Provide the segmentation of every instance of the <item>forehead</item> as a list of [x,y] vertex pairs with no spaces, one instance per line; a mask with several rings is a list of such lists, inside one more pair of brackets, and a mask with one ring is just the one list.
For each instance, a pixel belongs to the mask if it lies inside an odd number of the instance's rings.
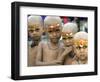
[[41,28],[43,27],[39,24],[28,24],[28,28],[30,29]]
[[52,22],[54,23],[47,24],[47,28],[52,28],[56,27],[60,27],[62,26],[58,23],[56,22]]
[[54,24],[56,25],[49,25],[47,29],[48,30],[56,31],[55,30],[57,29],[61,30],[61,28],[59,24]]
[[84,46],[84,45],[88,46],[88,40],[84,39],[80,39],[78,40],[74,40],[74,44],[77,46]]
[[67,33],[73,33],[72,30],[68,29],[62,29],[62,32]]
[[62,32],[62,36],[73,36],[73,33],[68,31],[69,32]]

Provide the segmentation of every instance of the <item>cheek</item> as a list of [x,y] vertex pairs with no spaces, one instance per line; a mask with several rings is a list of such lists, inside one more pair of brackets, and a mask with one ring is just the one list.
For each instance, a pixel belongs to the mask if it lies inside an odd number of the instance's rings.
[[41,36],[43,34],[40,32],[35,33],[39,36]]
[[84,52],[87,56],[88,54],[88,49],[85,49]]
[[73,43],[73,39],[71,39],[70,42]]
[[66,39],[66,43],[71,43],[72,41],[68,39],[67,41]]
[[68,44],[73,45],[73,40],[71,39],[72,40],[69,39],[64,41],[66,42],[64,43]]
[[31,38],[32,36],[34,35],[30,32],[28,33]]
[[66,42],[66,40],[63,40],[64,45],[68,44]]
[[57,36],[60,37],[61,37],[61,32],[57,33]]
[[88,52],[88,48],[84,51],[86,51],[87,54]]
[[48,37],[51,38],[52,36],[52,34],[51,33],[47,33]]
[[41,35],[43,33],[43,29],[40,29],[39,32]]

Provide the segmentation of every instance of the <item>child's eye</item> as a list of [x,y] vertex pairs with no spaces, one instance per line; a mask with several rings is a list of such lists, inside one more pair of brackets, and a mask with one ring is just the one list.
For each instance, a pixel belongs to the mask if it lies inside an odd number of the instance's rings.
[[57,29],[54,31],[59,32],[60,32],[60,29]]
[[61,38],[64,40],[66,40],[66,38]]
[[84,49],[88,47],[86,45],[82,47],[84,48]]
[[74,37],[68,37],[68,39],[72,39]]
[[52,33],[52,31],[47,31],[50,33]]
[[78,49],[81,49],[81,47],[79,46],[75,47]]
[[37,28],[36,27],[35,31],[39,31],[41,29]]
[[32,33],[33,31],[34,30],[30,30],[28,31]]

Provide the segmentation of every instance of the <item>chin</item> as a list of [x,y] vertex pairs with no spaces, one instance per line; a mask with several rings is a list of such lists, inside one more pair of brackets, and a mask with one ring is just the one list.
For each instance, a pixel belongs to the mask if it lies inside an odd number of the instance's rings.
[[67,48],[67,46],[73,46],[70,44],[65,44]]
[[82,60],[86,60],[88,58],[86,56],[82,56],[78,59]]
[[72,43],[65,43],[66,46],[72,46]]
[[58,43],[59,40],[57,39],[52,39],[53,44],[54,43]]
[[58,43],[58,41],[52,41],[52,43]]

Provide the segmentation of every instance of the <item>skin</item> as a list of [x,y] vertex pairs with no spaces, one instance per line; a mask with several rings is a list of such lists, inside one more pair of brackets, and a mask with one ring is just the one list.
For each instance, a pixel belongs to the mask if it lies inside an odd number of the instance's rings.
[[41,66],[46,65],[54,65],[61,64],[59,63],[61,62],[56,60],[59,52],[59,49],[53,50],[52,50],[48,47],[47,43],[40,43],[38,49],[38,51],[36,60],[36,64]]
[[60,52],[60,47],[61,47],[59,43],[58,43],[61,36],[61,27],[54,28],[56,27],[52,28],[48,27],[46,30],[47,33],[49,38],[49,41],[45,43],[40,43],[38,49],[37,57],[36,60],[36,64],[39,65],[43,65],[41,66],[46,65],[56,65],[61,64],[61,61],[57,60],[58,54],[60,53],[59,50]]
[[[72,48],[70,52],[70,53],[67,54],[66,52],[66,55],[63,60],[64,60],[63,64],[66,65],[70,65],[72,63],[72,59],[69,55],[73,53],[72,50],[73,52],[73,35],[70,35],[70,34],[66,32],[66,34],[67,34],[69,35],[65,37],[64,35],[64,37],[62,36],[63,41],[64,45],[66,48],[70,48],[71,47]],[[71,32],[70,31],[70,33],[71,33]]]
[[61,27],[58,26],[57,28],[53,27],[55,28],[49,28],[49,26],[46,30],[47,33],[49,38],[49,41],[44,43],[40,43],[38,49],[37,57],[36,58],[36,64],[41,66],[46,65],[62,65],[63,60],[67,53],[68,53],[73,49],[71,48],[65,48],[63,53],[62,50],[63,52],[61,44],[60,45],[59,40],[61,36]]
[[69,36],[69,38],[65,39],[67,38],[63,38],[63,42],[65,46],[72,46],[73,44],[73,36]]
[[38,44],[40,41],[41,36],[42,32],[42,27],[40,25],[34,28],[34,25],[28,25],[28,33],[30,37],[31,37],[34,42],[35,46],[33,47],[29,46],[28,49],[28,66],[32,66],[36,65],[36,57]]
[[35,40],[33,41],[36,41],[40,39],[42,32],[42,27],[40,25],[36,27],[33,26],[35,25],[29,25],[28,28],[28,33],[31,38]]
[[28,66],[32,66],[36,65],[35,59],[36,59],[37,50],[37,46],[31,48],[29,45],[28,50]]

